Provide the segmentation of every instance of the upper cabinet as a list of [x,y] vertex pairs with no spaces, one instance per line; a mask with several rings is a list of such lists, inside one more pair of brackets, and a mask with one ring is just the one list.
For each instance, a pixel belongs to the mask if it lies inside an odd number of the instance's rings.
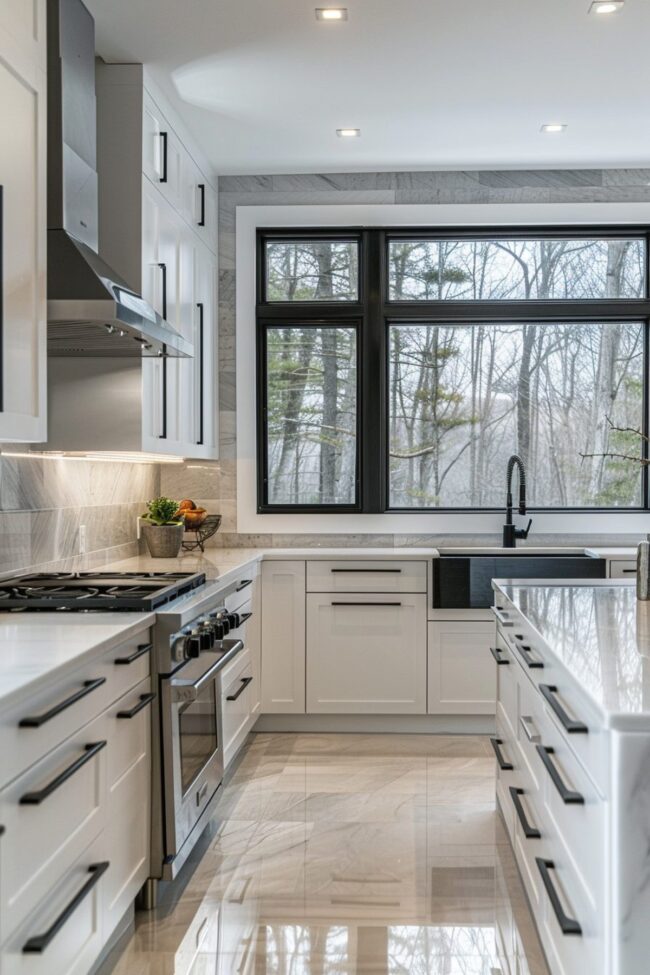
[[46,76],[45,0],[5,0],[0,6],[0,116],[6,136],[0,142],[0,441],[39,442],[46,438]]

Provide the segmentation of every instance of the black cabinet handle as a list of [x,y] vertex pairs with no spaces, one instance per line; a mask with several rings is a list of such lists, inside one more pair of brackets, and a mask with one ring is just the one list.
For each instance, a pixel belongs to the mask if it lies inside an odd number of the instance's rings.
[[139,703],[129,710],[118,711],[116,717],[119,719],[131,719],[146,707],[154,700],[156,695],[151,693],[140,695]]
[[199,426],[197,444],[201,446],[204,442],[204,303],[200,302],[196,304],[199,313],[198,358],[197,356],[198,380],[199,412]]
[[236,701],[241,695],[245,689],[252,681],[253,676],[241,679],[241,685],[235,694],[227,696],[226,701]]
[[554,862],[549,860],[537,857],[535,859],[541,878],[554,911],[557,920],[563,934],[566,935],[582,935],[582,930],[578,921],[567,916],[562,906],[560,899],[554,886],[550,871],[554,869]]
[[551,757],[554,753],[554,749],[550,747],[542,745],[537,745],[536,749],[552,781],[565,804],[584,804],[584,797],[579,793],[570,789],[566,786],[553,762]]
[[529,669],[543,669],[545,664],[541,661],[533,658],[529,656],[532,652],[531,646],[521,643],[515,643]]
[[582,722],[572,719],[564,709],[556,697],[557,689],[555,685],[540,684],[539,689],[542,695],[560,721],[565,730],[569,733],[588,733],[588,727]]
[[114,662],[117,665],[129,665],[139,658],[152,650],[152,644],[147,644],[139,645],[134,652],[128,656],[116,658]]
[[235,591],[238,592],[251,585],[252,585],[252,580],[248,579],[243,579],[237,586]]
[[162,148],[162,172],[159,178],[159,183],[166,183],[168,180],[168,133],[164,131],[159,132]]
[[365,606],[388,607],[401,607],[402,603],[397,601],[383,602],[361,601],[332,601],[330,605],[334,607],[349,606],[354,607]]
[[108,741],[104,740],[93,744],[86,745],[84,754],[75,761],[40,790],[24,794],[19,801],[19,805],[39,805],[56,791],[78,771],[98,754],[106,745]]
[[205,184],[198,184],[198,188],[200,193],[200,217],[198,221],[198,226],[203,227],[205,226]]
[[636,574],[637,570],[636,568],[629,569],[628,567],[628,569],[624,569],[621,571],[625,574],[632,574],[632,573]]
[[[162,361],[161,365],[162,373],[161,406],[161,432],[158,439],[166,439],[167,435],[167,358],[166,354],[167,348],[165,344],[162,345]],[[161,261],[158,265],[162,273],[162,318],[167,320],[167,264]]]
[[499,649],[491,646],[490,651],[495,660],[498,665],[510,665],[510,660],[505,657],[501,656]]
[[520,796],[524,794],[524,790],[520,788],[510,787],[509,792],[526,839],[537,839],[541,838],[541,834],[539,830],[529,824],[526,814],[520,799]]
[[500,770],[507,771],[513,770],[513,765],[504,758],[500,747],[504,742],[500,739],[491,737],[489,740],[493,748]]
[[71,706],[95,690],[106,682],[106,678],[96,678],[98,679],[84,681],[82,689],[76,692],[49,710],[39,715],[29,716],[20,720],[19,727],[24,728],[36,728],[41,726],[46,723]]
[[351,568],[347,569],[341,568],[331,568],[331,574],[344,573],[346,574],[351,573],[379,573],[384,574],[388,573],[393,574],[399,574],[402,572],[402,568]]
[[50,943],[90,892],[91,892],[111,864],[107,861],[89,865],[88,871],[91,876],[44,934],[35,936],[29,939],[23,947],[22,952],[39,954],[43,953]]

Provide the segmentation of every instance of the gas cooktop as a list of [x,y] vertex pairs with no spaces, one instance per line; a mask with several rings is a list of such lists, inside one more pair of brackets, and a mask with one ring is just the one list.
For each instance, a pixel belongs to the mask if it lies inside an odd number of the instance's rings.
[[75,573],[33,573],[0,580],[0,611],[141,611],[151,611],[166,605],[204,584],[206,575],[199,573],[169,572],[79,572]]

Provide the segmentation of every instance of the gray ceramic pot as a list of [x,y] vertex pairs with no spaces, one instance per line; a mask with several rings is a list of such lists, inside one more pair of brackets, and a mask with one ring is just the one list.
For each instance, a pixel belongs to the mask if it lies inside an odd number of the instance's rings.
[[167,558],[174,558],[178,555],[183,538],[184,524],[160,526],[142,523],[142,533],[152,557]]

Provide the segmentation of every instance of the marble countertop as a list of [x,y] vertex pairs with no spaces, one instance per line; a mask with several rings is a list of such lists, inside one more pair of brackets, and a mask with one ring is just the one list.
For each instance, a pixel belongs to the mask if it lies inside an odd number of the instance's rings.
[[523,615],[557,664],[590,700],[602,716],[604,726],[621,730],[650,731],[650,602],[637,602],[635,585],[626,581],[602,580],[579,584],[550,580],[523,584],[502,580],[494,585],[511,605]]
[[76,668],[86,660],[97,657],[152,625],[155,620],[155,613],[121,613],[63,614],[49,613],[0,613],[0,643],[2,650],[0,657],[0,704],[4,706],[53,682]]

